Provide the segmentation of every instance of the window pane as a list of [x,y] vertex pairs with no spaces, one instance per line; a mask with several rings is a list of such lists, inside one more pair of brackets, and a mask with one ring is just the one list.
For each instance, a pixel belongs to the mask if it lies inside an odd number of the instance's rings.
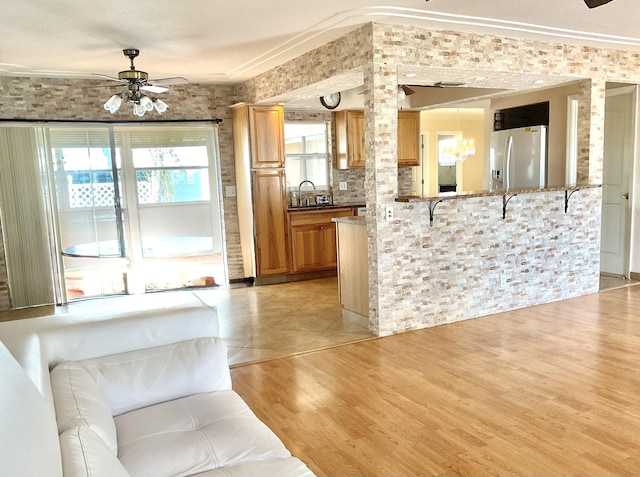
[[144,169],[136,171],[139,204],[152,204],[174,202],[208,201],[210,197],[209,186],[208,169],[196,169]]
[[285,148],[286,156],[285,169],[288,187],[294,189],[304,180],[311,180],[317,188],[328,188],[329,184],[328,177],[328,168],[326,126],[325,122],[309,123],[303,123],[294,122],[285,124]]
[[154,147],[133,149],[132,152],[134,167],[139,168],[162,167],[173,167],[180,166],[184,167],[195,166],[207,167],[208,163],[207,146],[181,146],[179,147]]

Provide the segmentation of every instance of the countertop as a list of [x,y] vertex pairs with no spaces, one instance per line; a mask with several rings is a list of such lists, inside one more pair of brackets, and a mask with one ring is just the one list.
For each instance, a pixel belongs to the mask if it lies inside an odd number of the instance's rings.
[[445,200],[460,199],[476,197],[511,195],[530,193],[561,191],[577,191],[575,190],[603,187],[600,185],[582,184],[578,185],[567,186],[563,185],[544,188],[526,188],[498,189],[477,191],[461,192],[448,192],[427,196],[401,196],[396,199],[396,202],[413,202],[439,200]]
[[346,217],[332,218],[332,222],[345,224],[356,225],[366,225],[366,223],[365,216],[349,216],[351,217]]
[[365,207],[365,203],[360,201],[356,202],[343,202],[334,204],[318,205],[311,205],[307,207],[289,206],[287,211],[291,213],[300,212],[307,212],[328,210],[335,209],[346,208]]

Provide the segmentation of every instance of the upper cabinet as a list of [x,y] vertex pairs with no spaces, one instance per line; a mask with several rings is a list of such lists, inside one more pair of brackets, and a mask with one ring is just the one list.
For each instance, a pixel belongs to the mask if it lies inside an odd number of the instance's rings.
[[[336,150],[337,154],[336,169],[365,168],[364,119],[364,111],[356,110],[343,110],[334,113],[334,121],[336,133]],[[420,124],[420,111],[398,111],[398,166],[418,166],[420,162],[419,150]]]
[[420,135],[420,111],[398,111],[398,166],[420,166],[420,157],[419,153],[420,149],[419,141]]
[[251,169],[263,168],[283,167],[285,158],[284,139],[284,111],[282,106],[268,106],[250,105],[246,106],[248,115],[248,121],[251,152]]
[[336,167],[340,169],[355,168],[365,168],[364,122],[364,111],[356,110],[351,111],[347,110],[334,112],[334,120],[336,132],[336,138],[337,158]]

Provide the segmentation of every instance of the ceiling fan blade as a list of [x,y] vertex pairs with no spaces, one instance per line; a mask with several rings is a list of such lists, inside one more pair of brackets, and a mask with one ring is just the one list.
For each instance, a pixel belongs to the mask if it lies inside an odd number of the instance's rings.
[[163,86],[151,85],[148,85],[140,87],[140,90],[146,91],[152,93],[158,94],[163,93],[169,90],[169,88]]
[[406,96],[412,95],[412,94],[416,93],[416,91],[408,86],[406,85],[400,85],[401,90],[403,91]]
[[127,82],[115,77],[102,74],[93,73],[92,75],[95,76],[102,78],[111,80],[116,81],[121,83],[125,83]]
[[584,0],[586,5],[591,9],[597,7],[604,5],[612,1],[613,0]]
[[155,86],[176,85],[185,84],[189,83],[187,79],[183,77],[170,77],[168,78],[163,78],[155,79],[147,81],[147,84]]

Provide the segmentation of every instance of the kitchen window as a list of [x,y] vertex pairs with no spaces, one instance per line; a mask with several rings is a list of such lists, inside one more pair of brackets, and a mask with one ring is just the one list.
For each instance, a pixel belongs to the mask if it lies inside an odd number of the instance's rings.
[[284,129],[285,133],[285,170],[288,190],[296,190],[301,182],[305,180],[311,181],[317,189],[329,189],[329,173],[327,148],[327,122],[321,122],[306,123],[300,122],[287,122]]

